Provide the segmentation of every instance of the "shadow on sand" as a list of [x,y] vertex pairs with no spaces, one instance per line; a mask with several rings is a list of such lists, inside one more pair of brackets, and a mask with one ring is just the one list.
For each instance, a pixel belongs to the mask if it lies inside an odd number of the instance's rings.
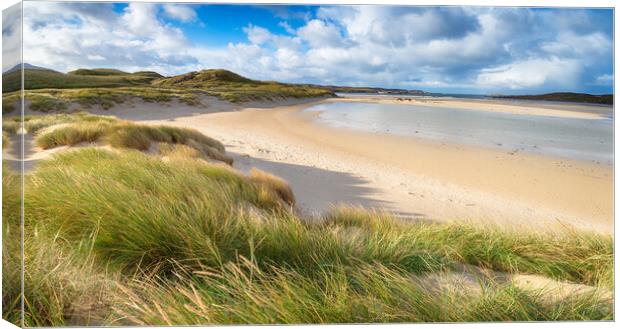
[[297,200],[297,205],[302,215],[313,217],[319,216],[327,211],[333,206],[342,204],[388,211],[396,216],[409,219],[420,219],[425,218],[425,214],[409,212],[400,212],[393,208],[391,203],[374,197],[379,190],[368,186],[369,181],[344,172],[332,171],[308,166],[271,161],[252,157],[232,152],[227,152],[234,157],[234,168],[246,173],[253,167],[276,175],[287,181],[291,187]]

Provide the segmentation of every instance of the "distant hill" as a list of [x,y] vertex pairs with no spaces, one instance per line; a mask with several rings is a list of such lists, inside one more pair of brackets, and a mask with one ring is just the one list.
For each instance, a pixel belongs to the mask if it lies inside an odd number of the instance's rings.
[[[55,88],[62,89],[75,88],[116,87],[148,85],[152,80],[163,77],[155,72],[145,71],[130,73],[112,69],[80,69],[67,73],[63,73],[48,69],[27,64],[24,64],[24,85],[25,89],[32,89]],[[21,72],[19,68],[9,70],[2,75],[3,87],[2,92],[9,92],[19,90],[21,77]]]
[[411,90],[403,89],[385,88],[363,87],[334,86],[322,86],[329,89],[334,92],[347,93],[360,93],[383,94],[397,94],[418,95],[422,95],[426,93],[421,90]]
[[[28,69],[24,70],[25,78],[25,88],[28,92],[30,100],[37,99],[31,106],[57,110],[69,103],[74,102],[89,105],[93,103],[101,106],[110,107],[131,97],[138,97],[148,101],[167,101],[176,97],[189,104],[199,104],[199,94],[208,95],[232,102],[244,102],[256,100],[273,100],[287,98],[307,98],[331,96],[335,95],[329,89],[309,86],[266,81],[253,80],[223,69],[213,69],[197,71],[169,77],[165,77],[156,72],[144,71],[130,73],[114,69],[99,68],[95,69],[78,69],[67,73],[63,73],[43,68]],[[17,96],[6,94],[19,90],[21,72],[17,70],[3,74],[3,93],[9,97]],[[11,110],[10,106],[3,109],[3,113]],[[76,89],[80,89],[79,93],[71,92]],[[51,92],[51,88],[58,91]]]
[[322,97],[333,95],[333,92],[326,88],[316,86],[289,84],[270,81],[265,81],[253,80],[224,69],[208,69],[206,70],[196,71],[170,77],[153,80],[152,85],[158,87],[182,89],[192,89],[204,91],[223,99],[233,102],[241,102],[262,99]]
[[98,68],[94,69],[79,69],[66,73],[70,75],[91,76],[132,76],[130,77],[142,76],[156,78],[163,78],[164,76],[156,72],[152,71],[140,71],[132,73],[121,71],[122,70],[103,68]]
[[[32,65],[28,63],[24,63],[24,69],[35,70],[49,70],[49,69],[33,65]],[[2,73],[5,74],[21,70],[21,64],[18,64],[16,65],[10,69]]]
[[[75,88],[82,88],[144,86],[150,85],[163,88],[187,88],[212,91],[223,93],[233,88],[238,92],[242,90],[241,86],[250,87],[260,94],[268,89],[283,89],[288,86],[287,94],[296,97],[295,95],[335,93],[408,94],[424,94],[424,91],[416,90],[364,87],[335,86],[331,85],[325,86],[313,84],[289,84],[270,81],[253,80],[224,69],[210,69],[198,71],[167,77],[152,71],[142,71],[131,73],[109,68],[79,69],[64,73],[24,63],[25,89],[33,89],[56,88],[60,89]],[[20,67],[19,65],[3,73],[3,92],[9,92],[19,90],[20,76]]]
[[187,87],[200,89],[206,87],[211,87],[215,85],[235,83],[254,84],[260,84],[264,82],[249,79],[227,70],[221,69],[207,69],[209,70],[196,71],[157,80],[152,84],[163,87]]
[[72,71],[67,72],[67,74],[73,75],[96,76],[113,76],[126,75],[130,74],[130,73],[122,71],[115,69],[99,68],[95,68],[97,69],[79,69]]
[[564,102],[587,103],[600,104],[613,105],[613,94],[595,95],[583,93],[561,92],[554,93],[550,93],[537,95],[496,95],[491,97],[495,98],[512,99],[537,100]]
[[[217,89],[230,88],[232,84],[243,84],[256,87],[260,86],[264,89],[269,86],[273,87],[294,86],[308,90],[318,89],[332,93],[340,92],[345,93],[399,94],[424,94],[424,91],[416,90],[365,87],[332,86],[334,85],[325,86],[313,84],[288,84],[270,81],[253,80],[224,69],[210,69],[192,72],[170,77],[166,77],[156,72],[150,71],[142,71],[131,73],[115,69],[102,68],[88,69],[79,69],[64,73],[24,63],[25,89],[31,89],[60,88],[58,89],[75,88],[146,86],[151,85],[166,88]],[[3,73],[3,92],[11,92],[19,89],[20,75],[20,67],[19,65]]]

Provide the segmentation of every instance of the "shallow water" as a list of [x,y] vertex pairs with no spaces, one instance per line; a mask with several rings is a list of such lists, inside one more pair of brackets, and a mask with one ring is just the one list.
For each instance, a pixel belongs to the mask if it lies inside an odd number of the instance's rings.
[[613,165],[613,119],[582,119],[540,116],[472,110],[429,107],[417,105],[403,105],[349,102],[319,104],[304,111],[320,111],[317,121],[334,127],[347,128],[379,133],[384,133],[443,141],[506,149],[509,152],[527,152],[604,163]]

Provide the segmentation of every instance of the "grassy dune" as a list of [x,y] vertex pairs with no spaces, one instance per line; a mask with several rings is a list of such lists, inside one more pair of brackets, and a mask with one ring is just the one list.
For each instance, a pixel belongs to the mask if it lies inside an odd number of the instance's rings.
[[267,81],[259,81],[246,78],[226,70],[215,69],[192,72],[168,78],[164,78],[153,81],[153,85],[161,87],[192,89],[202,90],[207,92],[211,95],[233,102],[239,102],[280,98],[292,98],[319,97],[331,95],[332,92],[324,88],[300,85],[296,85]]
[[[113,87],[142,85],[150,83],[153,79],[162,77],[158,74],[153,72],[140,72],[130,73],[116,70],[106,69],[99,69],[89,70],[81,69],[66,73],[68,74],[46,69],[24,69],[24,89],[59,88],[63,89],[72,88]],[[21,70],[17,70],[9,73],[3,74],[3,92],[12,92],[20,89],[21,77]]]
[[[190,105],[201,106],[199,99],[200,93],[192,91],[175,89],[166,89],[150,87],[129,87],[107,88],[97,88],[61,89],[48,89],[26,90],[24,93],[25,100],[31,110],[42,112],[57,112],[66,110],[72,102],[84,108],[90,108],[98,106],[104,109],[108,109],[118,104],[137,98],[147,102],[155,103],[160,102],[169,102],[176,98],[183,103]],[[17,102],[19,99],[19,92],[3,93],[3,113],[10,113],[18,107]]]
[[536,95],[502,95],[494,96],[495,98],[514,99],[537,100],[564,102],[589,103],[600,104],[613,105],[613,94],[596,95],[580,93],[564,92],[555,92],[557,93],[552,93]]
[[[251,80],[225,70],[205,70],[172,77],[164,77],[155,72],[145,71],[131,73],[110,69],[79,69],[66,74],[50,70],[24,70],[25,99],[31,110],[43,112],[59,112],[67,109],[70,104],[75,103],[85,108],[96,106],[106,109],[134,98],[142,99],[147,102],[169,102],[175,99],[189,105],[201,105],[200,96],[212,96],[232,102],[243,102],[257,100],[272,100],[286,98],[320,97],[331,95],[332,91],[317,87]],[[3,114],[10,113],[18,108],[20,70],[3,75]]]
[[[73,146],[85,143],[94,143],[124,149],[134,149],[142,151],[147,151],[166,156],[172,156],[180,154],[187,156],[219,161],[232,164],[232,158],[225,154],[224,146],[220,142],[191,129],[180,128],[165,126],[148,126],[135,124],[112,117],[93,115],[83,112],[72,114],[59,114],[40,116],[24,116],[24,128],[27,133],[35,134],[35,144],[42,149],[49,149],[61,146]],[[20,126],[20,117],[13,117],[3,121],[3,132],[7,134],[14,134]]]
[[[249,323],[301,323],[555,320],[613,319],[613,305],[608,296],[613,284],[613,242],[610,236],[568,231],[549,237],[525,232],[519,234],[461,224],[411,223],[393,218],[388,214],[361,209],[337,208],[320,221],[306,221],[294,212],[294,197],[288,185],[278,177],[256,170],[245,176],[224,164],[211,163],[193,155],[191,140],[224,152],[222,145],[195,132],[166,127],[144,127],[101,117],[83,114],[29,117],[25,129],[36,134],[40,146],[58,146],[90,138],[109,145],[119,142],[119,148],[88,147],[65,151],[41,162],[25,178],[26,325],[43,326],[99,324],[104,325],[171,325]],[[588,286],[586,291],[560,296],[554,290],[529,289],[511,281],[481,277],[476,289],[456,285],[434,286],[429,278],[461,274],[464,264],[503,275],[525,273]],[[5,169],[3,176],[4,237],[18,225],[18,176]],[[17,321],[15,271],[4,275],[4,318]],[[16,259],[18,249],[7,247],[3,263]],[[149,152],[143,141],[160,144],[160,153]]]

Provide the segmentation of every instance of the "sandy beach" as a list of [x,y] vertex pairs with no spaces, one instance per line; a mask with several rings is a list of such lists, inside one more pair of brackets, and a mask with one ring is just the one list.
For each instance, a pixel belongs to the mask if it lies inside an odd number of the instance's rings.
[[[313,114],[301,113],[304,108],[323,102],[339,102],[341,98],[304,101],[285,101],[278,103],[256,103],[237,106],[211,99],[205,108],[170,105],[166,106],[137,102],[130,106],[118,106],[102,113],[151,124],[162,124],[193,128],[222,141],[235,159],[235,167],[243,172],[255,167],[283,177],[290,183],[297,198],[299,210],[308,215],[319,215],[334,205],[343,203],[386,210],[407,218],[447,221],[469,221],[480,224],[495,223],[505,228],[544,230],[554,231],[559,227],[571,227],[608,233],[613,230],[613,167],[608,165],[493,149],[404,137],[332,128],[313,122]],[[488,102],[478,104],[478,109],[494,111],[500,108],[514,113],[539,111],[555,115],[594,118],[594,114],[585,112],[516,106],[502,107]],[[443,105],[465,106],[469,101],[441,101]],[[372,101],[362,98],[358,101]]]

